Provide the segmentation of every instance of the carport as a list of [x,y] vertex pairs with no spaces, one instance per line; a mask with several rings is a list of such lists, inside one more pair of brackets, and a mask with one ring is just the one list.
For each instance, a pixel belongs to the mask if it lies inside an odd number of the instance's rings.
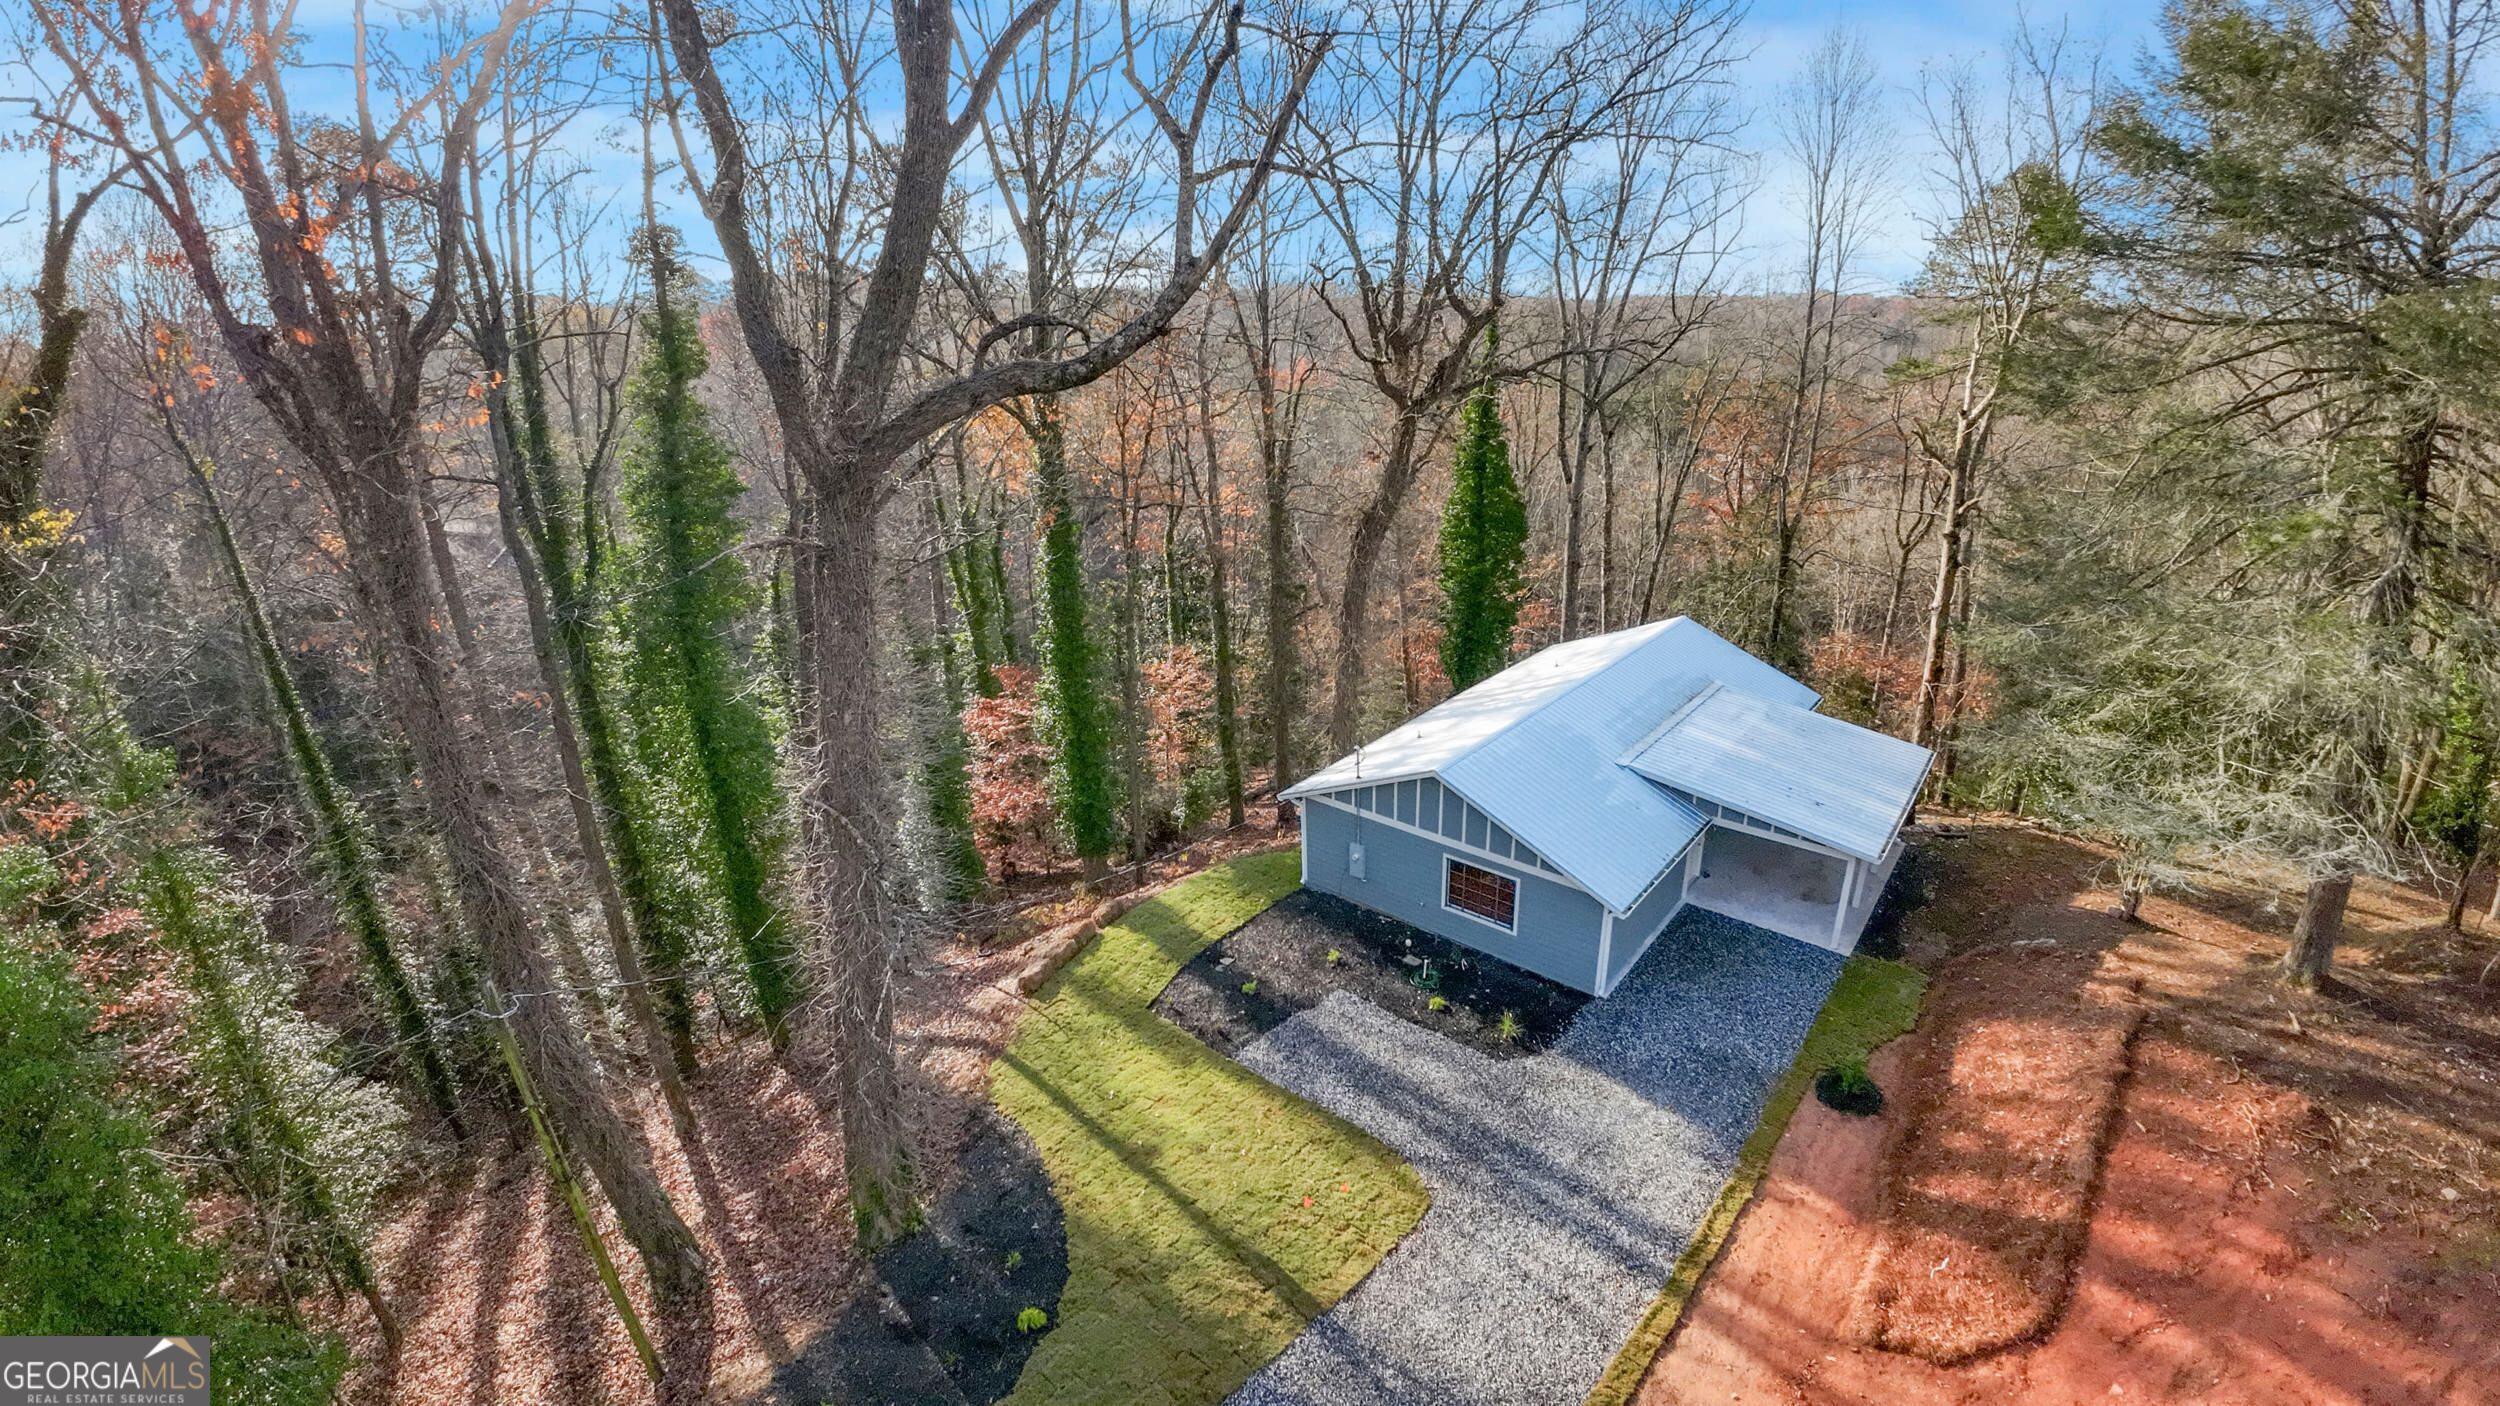
[[1688,903],[1828,949],[1847,952],[1865,925],[1901,852],[1897,841],[1880,861],[1871,863],[1807,841],[1777,837],[1727,823],[1713,823],[1696,849],[1696,869],[1687,889]]

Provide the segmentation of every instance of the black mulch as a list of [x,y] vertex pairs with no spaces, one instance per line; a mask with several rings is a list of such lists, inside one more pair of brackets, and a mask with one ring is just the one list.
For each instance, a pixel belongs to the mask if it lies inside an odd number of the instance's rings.
[[[1550,1045],[1590,996],[1327,894],[1299,889],[1199,955],[1178,974],[1154,1004],[1157,1012],[1229,1055],[1336,990],[1348,991],[1408,1020],[1501,1059],[1531,1053]],[[1506,1040],[1498,1029],[1505,1010],[1517,1021],[1516,1034]],[[1424,978],[1409,956],[1430,964],[1431,978]],[[1440,1012],[1429,1009],[1435,994],[1447,1003]]]
[[1054,1326],[1068,1268],[1063,1218],[1038,1157],[1023,1131],[985,1106],[965,1150],[955,1187],[930,1208],[926,1228],[877,1255],[873,1279],[828,1329],[776,1374],[772,1400],[798,1406],[987,1406],[1009,1393],[1044,1332],[1020,1330],[1017,1319],[1024,1308],[1039,1308]]
[[1855,949],[1857,954],[1897,960],[1902,953],[1901,928],[1906,915],[1929,903],[1943,874],[1943,863],[1930,843],[1911,843],[1903,851],[1873,909]]

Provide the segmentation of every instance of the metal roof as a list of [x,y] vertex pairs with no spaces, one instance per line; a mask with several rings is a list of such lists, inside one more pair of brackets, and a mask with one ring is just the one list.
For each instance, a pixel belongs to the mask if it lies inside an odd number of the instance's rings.
[[1879,861],[1925,777],[1933,755],[1927,748],[1781,701],[1722,687],[1706,694],[1622,760],[1625,766],[1658,782],[1765,821],[1870,862]]
[[[1552,646],[1426,712],[1284,792],[1290,798],[1433,774],[1620,915],[1629,911],[1707,824],[1690,806],[1624,763],[1629,753],[1650,748],[1723,693],[1755,697],[1836,727],[1850,726],[1809,713],[1818,695],[1686,617]],[[1739,801],[1687,786],[1693,794],[1753,813]]]

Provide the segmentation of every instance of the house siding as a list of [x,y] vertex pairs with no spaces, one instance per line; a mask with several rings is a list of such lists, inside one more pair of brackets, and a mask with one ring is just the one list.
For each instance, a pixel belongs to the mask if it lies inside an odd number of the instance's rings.
[[[1580,990],[1599,991],[1598,952],[1604,911],[1596,899],[1547,872],[1539,858],[1474,809],[1427,778],[1313,799],[1303,814],[1303,863],[1305,884]],[[1504,875],[1518,882],[1515,931],[1509,932],[1444,907],[1444,860],[1448,855]],[[1451,843],[1371,819],[1401,816],[1400,785],[1417,790],[1425,829],[1434,829],[1434,800],[1445,801],[1439,830]],[[1359,839],[1365,851],[1364,874],[1358,879],[1349,874],[1349,846]]]
[[1608,967],[1601,990],[1610,992],[1625,977],[1683,905],[1691,850],[1679,857],[1628,915],[1616,919],[1608,952]]

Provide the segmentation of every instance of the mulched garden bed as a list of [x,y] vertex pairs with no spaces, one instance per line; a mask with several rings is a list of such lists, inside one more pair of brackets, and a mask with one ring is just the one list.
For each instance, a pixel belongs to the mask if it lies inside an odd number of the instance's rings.
[[[988,1109],[977,1112],[953,1188],[929,1210],[926,1228],[881,1252],[873,1262],[875,1277],[826,1330],[775,1376],[773,1399],[799,1406],[835,1401],[846,1406],[987,1406],[1008,1394],[1056,1314],[1069,1269],[1064,1220],[1032,1143],[1012,1122]],[[1045,1315],[1044,1325],[1018,1322],[1028,1308]]]
[[[1189,962],[1155,1001],[1155,1010],[1220,1051],[1233,1053],[1334,991],[1349,991],[1407,1020],[1501,1059],[1546,1049],[1591,997],[1333,896],[1298,889]],[[1517,1027],[1505,1037],[1501,1019],[1507,1011]],[[1446,1004],[1438,1012],[1430,1007],[1436,995]]]

